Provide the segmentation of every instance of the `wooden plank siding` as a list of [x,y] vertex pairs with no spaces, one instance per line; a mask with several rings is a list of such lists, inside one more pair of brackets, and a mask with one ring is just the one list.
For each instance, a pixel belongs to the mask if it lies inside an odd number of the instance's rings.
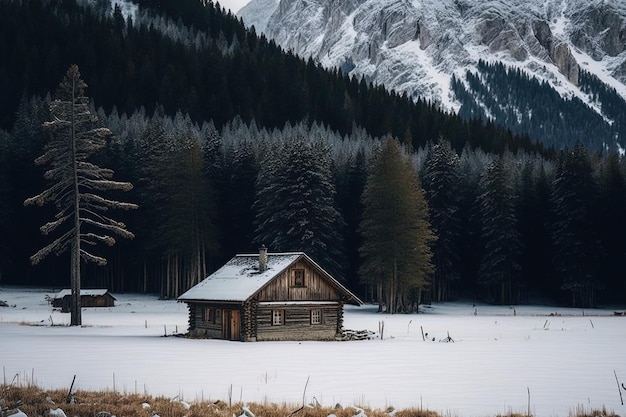
[[[295,305],[291,304],[272,303],[268,304],[259,304],[257,312],[257,326],[256,341],[289,340],[335,340],[337,336],[342,332],[338,328],[338,318],[341,317],[341,304],[299,304]],[[274,310],[284,310],[284,322],[280,325],[274,325],[272,322],[272,315]],[[311,311],[320,309],[322,315],[320,324],[311,324]]]
[[[115,304],[115,298],[111,295],[107,293],[107,294],[97,296],[83,295],[80,296],[81,302],[81,308],[94,307],[113,307]],[[69,312],[71,304],[71,295],[67,295],[62,298],[54,299],[52,301],[52,306],[56,308],[61,308],[62,312]]]
[[[273,301],[340,301],[340,296],[337,291],[327,280],[323,278],[321,273],[307,262],[300,260],[294,264],[260,291],[257,296],[258,302]],[[304,270],[304,281],[303,286],[296,286],[294,282],[295,278],[294,274],[296,270]]]
[[[189,303],[189,332],[191,337],[220,339],[243,340],[243,326],[239,325],[237,326],[238,335],[231,334],[232,327],[224,321],[233,316],[230,311],[238,311],[242,318],[242,306],[238,304],[195,303]],[[206,309],[213,309],[211,321],[206,321]],[[224,329],[228,329],[228,334],[224,334]],[[241,323],[240,319],[237,320]]]

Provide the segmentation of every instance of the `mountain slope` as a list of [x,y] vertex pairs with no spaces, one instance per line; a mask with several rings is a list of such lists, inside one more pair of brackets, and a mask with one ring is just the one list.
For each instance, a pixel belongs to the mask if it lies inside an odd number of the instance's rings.
[[[312,57],[327,67],[339,67],[345,72],[408,94],[412,98],[424,97],[448,110],[459,111],[463,104],[450,88],[453,75],[465,82],[467,69],[476,74],[479,60],[504,63],[508,66],[521,69],[558,92],[564,100],[576,98],[587,104],[592,111],[601,115],[609,127],[614,121],[602,111],[602,103],[595,102],[580,87],[581,69],[595,76],[624,99],[626,94],[626,3],[597,0],[493,0],[489,1],[473,0],[284,0],[274,7],[268,0],[253,0],[238,13],[248,23],[260,9],[266,16],[272,11],[265,27],[260,25],[265,34],[285,48],[306,57]],[[618,143],[624,146],[624,133],[611,132],[608,137],[598,138],[598,146],[612,146],[616,133]],[[484,113],[481,117],[491,117],[483,102]]]

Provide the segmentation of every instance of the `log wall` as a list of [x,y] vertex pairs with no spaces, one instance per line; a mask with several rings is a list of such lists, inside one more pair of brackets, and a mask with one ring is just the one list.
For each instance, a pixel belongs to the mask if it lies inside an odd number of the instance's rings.
[[[191,337],[205,338],[224,339],[223,329],[222,316],[222,310],[227,309],[240,310],[242,306],[238,305],[212,304],[192,303],[188,303],[190,316],[189,319],[189,333]],[[214,311],[214,319],[211,321],[205,321],[205,308],[212,308]]]
[[[267,341],[274,340],[278,341],[299,340],[335,340],[338,336],[337,327],[341,309],[339,305],[319,305],[313,304],[309,305],[303,304],[293,305],[272,304],[268,305],[259,305],[257,312],[257,326],[256,341]],[[272,325],[272,310],[284,310],[284,324],[280,325]],[[319,308],[322,312],[322,322],[319,324],[311,324],[311,310]]]

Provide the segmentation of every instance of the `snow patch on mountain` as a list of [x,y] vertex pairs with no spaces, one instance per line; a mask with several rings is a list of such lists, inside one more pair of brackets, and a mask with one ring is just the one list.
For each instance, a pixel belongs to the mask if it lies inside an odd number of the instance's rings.
[[267,22],[278,6],[280,0],[258,0],[250,2],[241,8],[237,13],[238,16],[242,17],[248,27],[254,26],[257,33],[261,33],[265,31]]
[[461,75],[480,60],[504,62],[548,82],[565,97],[577,96],[587,102],[591,101],[578,89],[578,75],[581,68],[596,75],[626,98],[626,2],[597,0],[301,0],[252,0],[239,14],[247,25],[254,21],[253,11],[256,6],[268,17],[262,31],[284,48],[305,57],[312,57],[327,67],[338,67],[347,73],[407,94],[413,98],[422,97],[454,112],[458,107],[450,92],[451,74]]

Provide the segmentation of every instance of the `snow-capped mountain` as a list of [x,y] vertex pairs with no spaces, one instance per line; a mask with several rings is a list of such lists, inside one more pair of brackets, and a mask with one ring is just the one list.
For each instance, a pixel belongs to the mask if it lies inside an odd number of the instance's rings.
[[476,71],[479,60],[505,63],[507,67],[519,68],[526,74],[547,82],[565,98],[577,97],[596,111],[611,125],[611,119],[580,85],[581,70],[596,75],[608,88],[614,88],[623,101],[626,97],[626,1],[622,0],[253,0],[238,13],[247,25],[255,25],[257,32],[263,32],[283,47],[305,57],[312,57],[327,67],[340,67],[345,72],[409,95],[414,98],[422,97],[439,104],[443,109],[458,111],[462,103],[451,89],[452,75],[465,82],[467,71]]
[[268,21],[278,6],[280,0],[255,0],[250,2],[239,10],[237,15],[242,17],[248,27],[254,26],[257,33],[265,32]]

